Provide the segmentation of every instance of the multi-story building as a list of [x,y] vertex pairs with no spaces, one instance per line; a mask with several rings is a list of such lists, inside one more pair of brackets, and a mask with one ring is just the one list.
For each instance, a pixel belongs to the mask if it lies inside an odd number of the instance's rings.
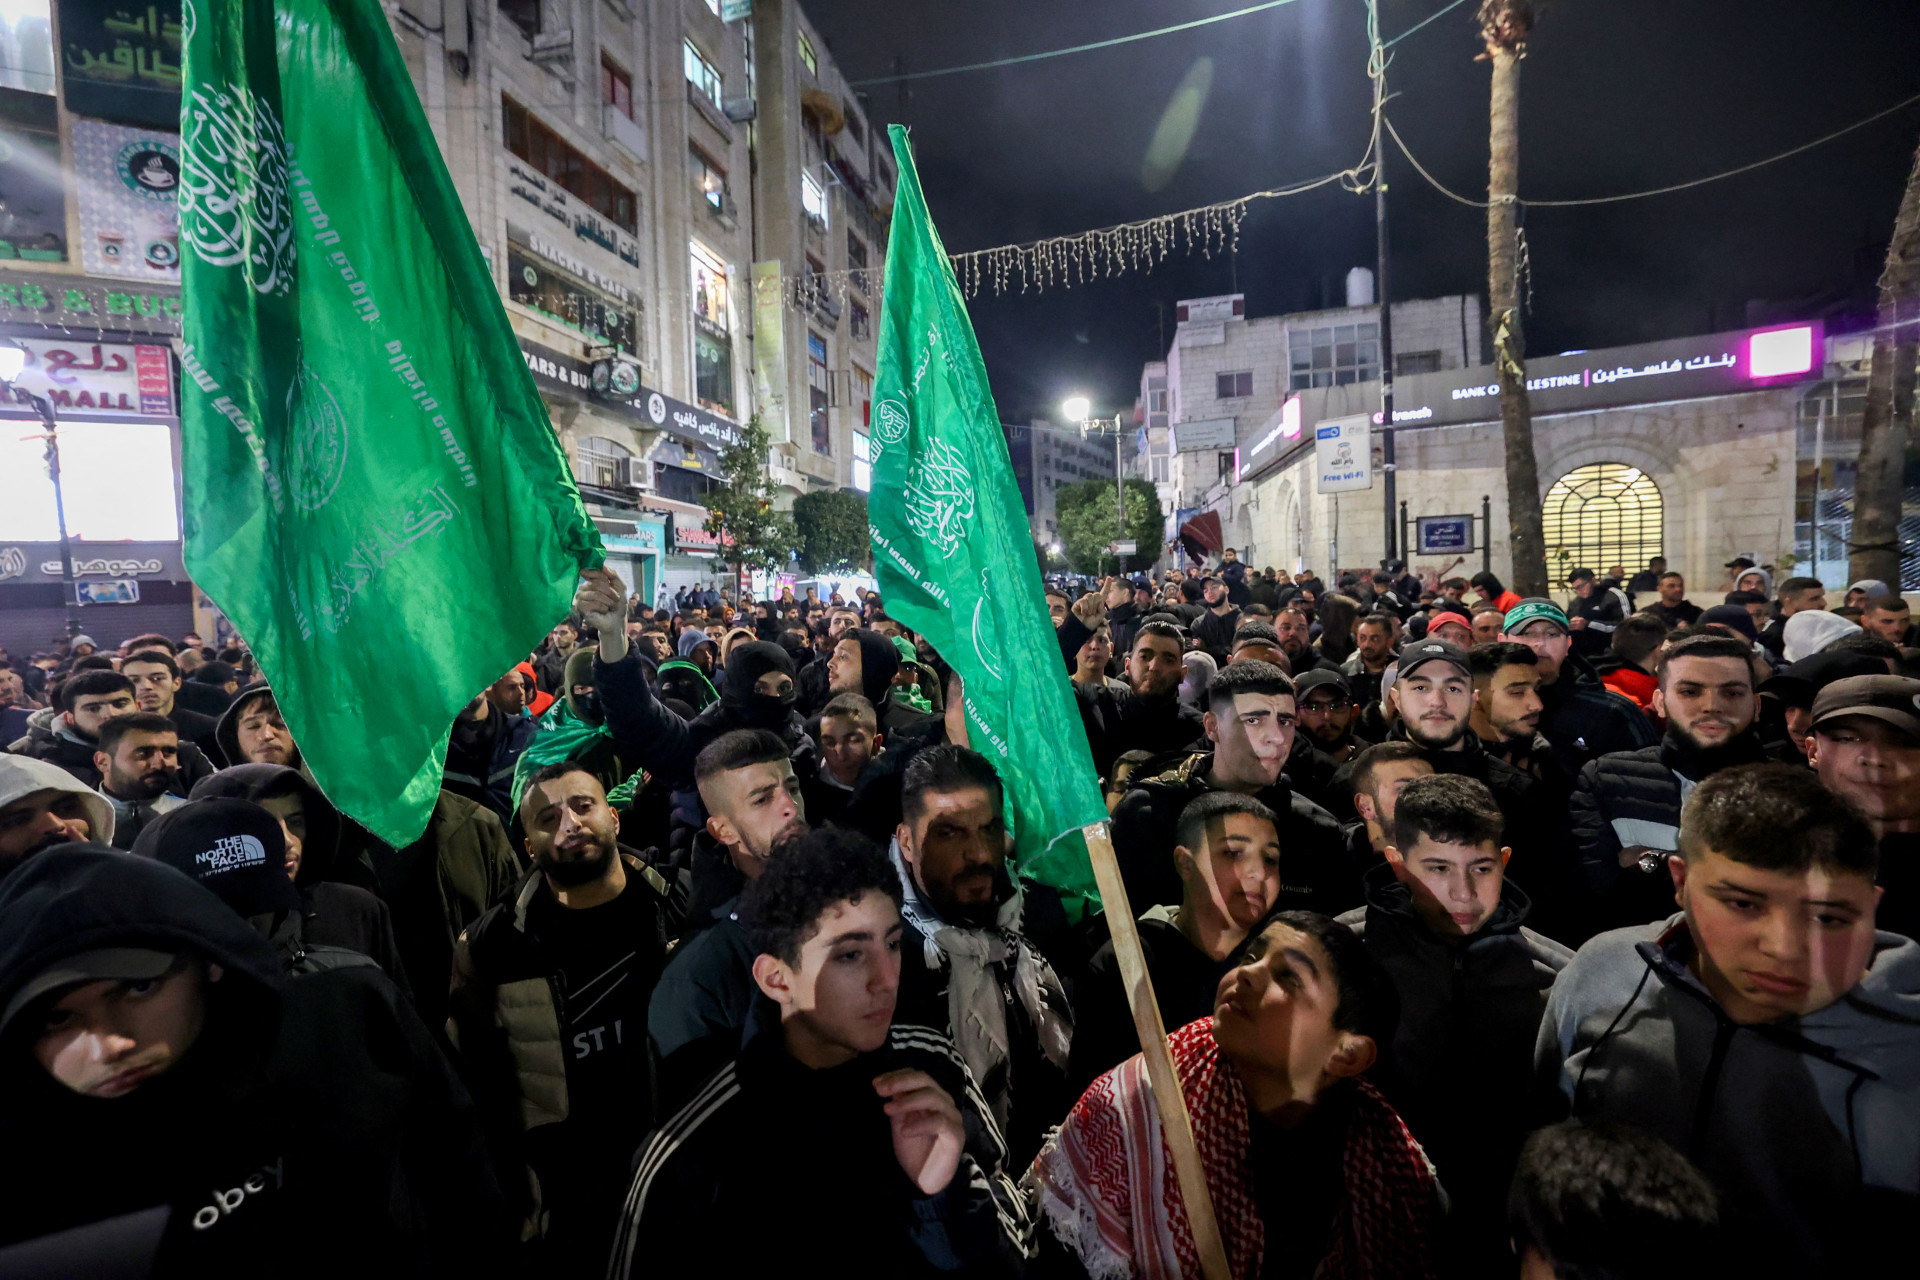
[[[867,483],[865,437],[886,231],[876,214],[890,199],[894,173],[885,143],[793,0],[394,0],[386,8],[402,57],[540,392],[616,568],[649,602],[723,571],[703,501],[718,471],[717,451],[757,412],[775,441],[768,463],[784,494]],[[133,562],[161,566],[143,581],[142,610],[173,609],[139,629],[185,631],[193,594],[179,559],[178,428],[166,339],[178,331],[178,248],[170,185],[143,184],[142,174],[177,174],[179,0],[160,0],[128,19],[93,0],[18,0],[0,8],[0,336],[30,342],[101,343],[101,362],[125,375],[61,389],[74,447],[68,502],[87,489],[87,423],[147,424],[174,492],[135,525],[118,515],[93,536],[133,539],[145,549]],[[39,647],[59,628],[58,585],[35,572],[0,576],[0,610],[23,620],[14,647]],[[130,91],[111,52],[132,40],[139,64],[172,72]],[[44,530],[24,524],[0,543],[22,545],[22,562],[40,565]]]
[[[1226,544],[1248,550],[1254,542],[1248,491],[1236,481],[1271,445],[1284,403],[1299,390],[1378,381],[1380,365],[1379,306],[1371,300],[1371,276],[1362,269],[1350,276],[1347,307],[1248,319],[1242,294],[1182,301],[1176,305],[1176,334],[1164,361],[1151,362],[1142,370],[1141,391],[1145,421],[1139,465],[1159,489],[1171,539],[1191,517],[1207,510],[1219,513]],[[1463,295],[1392,303],[1396,371],[1401,374],[1460,369],[1480,364],[1483,326],[1478,296]]]
[[1032,535],[1039,547],[1050,548],[1058,539],[1057,501],[1060,488],[1093,479],[1112,485],[1115,478],[1115,460],[1111,433],[1084,435],[1077,425],[1059,425],[1042,418],[1025,425],[1003,424],[1018,485],[1029,516]]

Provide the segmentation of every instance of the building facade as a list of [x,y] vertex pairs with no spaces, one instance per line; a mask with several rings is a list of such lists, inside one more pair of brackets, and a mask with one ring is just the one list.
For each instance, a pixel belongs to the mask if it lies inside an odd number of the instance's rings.
[[[718,453],[757,412],[775,442],[768,463],[784,501],[815,488],[866,487],[866,434],[892,168],[885,142],[794,0],[394,0],[385,7],[398,46],[531,372],[616,569],[649,604],[724,571],[703,500],[718,476]],[[177,218],[180,0],[162,0],[131,17],[106,0],[18,0],[0,13],[0,338],[21,341],[34,362],[58,364],[56,405],[73,454],[65,475],[69,506],[86,510],[86,490],[118,482],[92,469],[88,432],[166,433],[135,450],[171,459],[141,473],[145,487],[171,490],[135,528],[123,518],[93,527],[76,513],[76,538],[155,545],[155,554],[86,554],[87,562],[164,566],[136,582],[140,603],[86,612],[86,630],[182,632],[193,624],[193,592],[180,561],[177,375],[167,341],[179,331]],[[7,564],[38,564],[51,485],[29,479],[0,498],[0,639],[14,648],[41,648],[60,630],[59,587]],[[110,53],[131,40],[147,75],[130,87]],[[32,419],[23,405],[3,405],[0,415]],[[202,634],[219,622],[201,600]]]

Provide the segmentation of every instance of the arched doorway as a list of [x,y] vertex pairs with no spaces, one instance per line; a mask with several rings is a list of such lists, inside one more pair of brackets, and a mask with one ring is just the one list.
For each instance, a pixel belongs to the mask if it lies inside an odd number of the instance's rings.
[[1651,557],[1663,554],[1663,502],[1657,486],[1644,472],[1628,464],[1605,462],[1579,467],[1553,482],[1543,502],[1543,530],[1550,577],[1560,582],[1573,567],[1589,567],[1602,574],[1609,566],[1620,565],[1630,574],[1643,567]]

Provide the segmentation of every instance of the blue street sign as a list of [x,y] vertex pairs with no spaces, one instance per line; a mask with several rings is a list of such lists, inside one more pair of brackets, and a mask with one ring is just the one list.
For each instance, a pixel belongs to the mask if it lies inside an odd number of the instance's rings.
[[1427,555],[1470,552],[1474,550],[1473,517],[1469,515],[1448,515],[1444,516],[1423,516],[1416,519],[1417,553]]

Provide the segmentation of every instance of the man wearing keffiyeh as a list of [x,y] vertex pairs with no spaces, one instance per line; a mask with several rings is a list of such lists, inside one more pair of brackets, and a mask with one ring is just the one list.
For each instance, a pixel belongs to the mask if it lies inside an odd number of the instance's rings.
[[1022,896],[1004,870],[1009,844],[1001,781],[986,758],[962,746],[943,744],[920,751],[908,765],[902,785],[902,820],[895,832],[894,856],[904,890],[900,1017],[947,1033],[967,1061],[1008,1143],[1011,1169],[1023,1166],[1071,1101],[1065,1076],[1073,1017],[1056,971],[1021,931]]
[[[1243,962],[1220,985],[1214,1015],[1172,1033],[1169,1043],[1234,1280],[1422,1280],[1436,1275],[1435,1226],[1442,1198],[1432,1167],[1394,1110],[1363,1076],[1394,1029],[1395,1002],[1391,982],[1351,931],[1321,915],[1284,911],[1248,943]],[[1094,1082],[1026,1175],[1043,1224],[1032,1276],[1162,1280],[1200,1276],[1199,1258],[1142,1058],[1137,1055]]]

